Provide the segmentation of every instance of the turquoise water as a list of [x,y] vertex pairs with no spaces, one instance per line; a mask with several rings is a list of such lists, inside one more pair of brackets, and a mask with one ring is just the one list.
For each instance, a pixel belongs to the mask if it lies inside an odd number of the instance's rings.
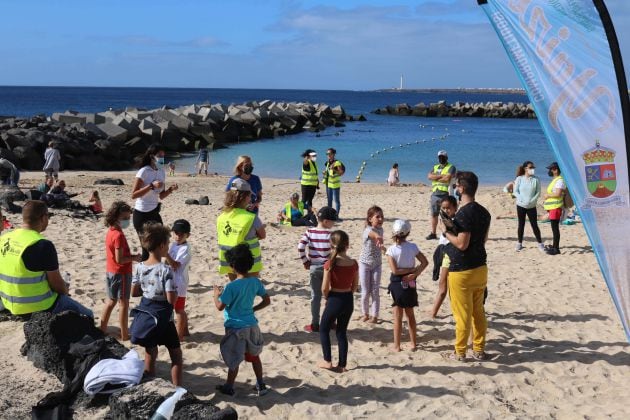
[[[250,100],[301,101],[343,106],[347,113],[354,115],[364,114],[369,121],[348,123],[344,129],[330,128],[322,132],[320,138],[311,132],[274,139],[234,145],[212,152],[211,171],[229,175],[238,155],[247,154],[254,159],[255,173],[263,177],[297,179],[300,173],[301,153],[308,148],[317,149],[322,167],[325,149],[332,146],[338,150],[338,157],[346,166],[345,181],[354,181],[363,161],[367,163],[361,182],[384,182],[393,163],[399,163],[401,179],[405,183],[426,181],[426,174],[435,162],[438,149],[445,149],[458,169],[475,171],[483,184],[500,185],[513,178],[516,166],[526,160],[532,160],[539,166],[539,174],[544,175],[544,165],[555,159],[536,120],[425,118],[389,116],[370,114],[376,108],[405,102],[413,105],[420,102],[428,103],[443,100],[451,104],[456,101],[471,102],[528,102],[526,96],[514,94],[431,93],[289,90],[233,89],[113,88],[66,87],[0,87],[0,115],[30,116],[39,113],[52,114],[70,109],[82,112],[99,112],[110,108],[123,109],[127,106],[150,108],[207,103],[243,103]],[[178,171],[193,171],[194,157],[188,157],[178,162]]]

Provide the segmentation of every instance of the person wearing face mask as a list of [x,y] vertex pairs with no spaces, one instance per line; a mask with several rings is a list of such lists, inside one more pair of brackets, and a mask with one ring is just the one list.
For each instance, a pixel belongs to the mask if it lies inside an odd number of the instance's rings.
[[250,157],[245,155],[242,155],[238,157],[234,170],[234,176],[229,179],[225,190],[226,192],[231,190],[233,181],[237,179],[245,180],[249,184],[251,191],[251,201],[245,209],[253,213],[258,214],[260,204],[262,200],[262,184],[260,178],[252,173],[254,168],[253,163]]
[[525,223],[526,216],[528,218],[533,232],[538,244],[538,249],[543,252],[545,251],[542,241],[540,230],[537,223],[537,202],[540,196],[541,190],[540,180],[535,175],[535,165],[530,161],[525,161],[522,166],[522,175],[518,176],[514,182],[513,193],[516,200],[516,206],[518,221],[518,226],[517,233],[518,241],[515,247],[516,251],[520,251],[524,248],[522,244],[523,240]]
[[564,196],[566,192],[566,187],[557,162],[553,162],[547,167],[549,176],[553,178],[543,196],[544,202],[544,208],[548,213],[553,235],[553,239],[552,246],[545,249],[545,252],[549,255],[556,255],[560,254],[559,244],[560,236],[559,224],[563,214]]
[[43,201],[29,200],[23,206],[21,227],[0,236],[0,296],[2,305],[14,315],[21,315],[44,311],[48,311],[54,314],[69,310],[77,312],[93,319],[93,312],[68,296],[68,288],[60,273],[59,268],[58,256],[54,244],[41,235],[49,225],[49,215],[47,206]]
[[312,206],[312,202],[317,189],[319,189],[319,185],[318,170],[316,162],[317,158],[317,153],[311,149],[307,149],[302,155],[303,161],[301,175],[301,187],[302,201],[306,209],[310,209]]
[[[166,198],[174,191],[178,190],[178,185],[174,184],[165,189],[165,181],[166,175],[163,168],[165,152],[162,145],[154,143],[147,150],[141,158],[139,164],[140,168],[136,175],[132,188],[132,193],[131,198],[136,200],[134,206],[132,221],[140,239],[142,237],[143,227],[147,222],[163,224],[160,214],[160,201]],[[150,254],[144,247],[142,250],[142,261],[146,260]],[[169,260],[169,264],[174,263],[177,269],[177,263]]]
[[[328,158],[325,164],[325,169],[323,172],[323,182],[326,187],[327,199],[327,206],[332,207],[334,199],[337,214],[339,217],[340,209],[340,199],[341,177],[345,172],[345,166],[341,161],[336,159],[336,150],[333,148],[329,148],[326,153]],[[336,221],[342,221],[338,216]]]
[[444,198],[449,195],[449,185],[456,172],[455,166],[448,162],[448,156],[446,150],[440,150],[437,155],[439,164],[434,165],[433,170],[428,173],[427,177],[432,183],[431,187],[432,191],[430,206],[431,226],[431,233],[425,238],[428,240],[438,240],[436,232],[438,221],[438,216],[440,209],[440,204]]
[[109,227],[105,238],[106,260],[106,288],[108,299],[105,304],[100,320],[100,329],[106,334],[110,316],[118,301],[120,301],[119,319],[120,331],[120,340],[129,340],[128,323],[128,312],[132,278],[132,262],[140,262],[141,254],[131,254],[125,235],[124,230],[129,227],[132,210],[130,206],[123,201],[115,201],[105,215],[105,226]]

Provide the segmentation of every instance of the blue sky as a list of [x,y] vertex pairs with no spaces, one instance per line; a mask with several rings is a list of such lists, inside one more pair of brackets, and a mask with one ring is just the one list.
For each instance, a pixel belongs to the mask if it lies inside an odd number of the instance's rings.
[[[405,74],[405,87],[521,87],[490,24],[475,0],[362,1],[348,0],[339,1],[247,0],[110,1],[82,0],[16,1],[0,0],[3,18],[0,27],[0,85],[129,86],[367,90],[398,86],[400,74]],[[630,0],[606,0],[620,41],[627,76],[630,66]]]

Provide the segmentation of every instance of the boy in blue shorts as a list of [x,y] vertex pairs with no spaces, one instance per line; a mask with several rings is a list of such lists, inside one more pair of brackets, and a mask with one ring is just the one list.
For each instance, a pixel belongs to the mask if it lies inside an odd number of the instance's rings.
[[[270,304],[270,298],[260,280],[255,277],[246,277],[254,263],[254,258],[247,244],[240,244],[225,252],[226,259],[230,266],[237,275],[236,279],[227,284],[223,290],[219,287],[214,287],[214,302],[217,309],[224,312],[224,324],[226,333],[220,344],[221,355],[228,367],[228,373],[226,383],[215,388],[223,394],[234,395],[234,383],[239,370],[240,363],[245,360],[251,363],[256,377],[256,390],[259,396],[265,395],[268,391],[263,379],[263,369],[259,355],[262,350],[264,343],[254,312],[264,308]],[[262,300],[258,305],[253,305],[256,296],[260,296]]]

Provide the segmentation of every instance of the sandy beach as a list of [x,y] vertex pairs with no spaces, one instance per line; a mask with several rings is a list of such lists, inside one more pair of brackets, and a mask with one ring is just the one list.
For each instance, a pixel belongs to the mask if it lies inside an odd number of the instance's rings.
[[[386,293],[389,271],[385,259],[381,287],[381,323],[374,325],[355,320],[359,313],[359,295],[355,295],[355,310],[349,329],[349,372],[338,374],[315,367],[322,354],[318,335],[302,331],[310,316],[308,274],[299,260],[296,245],[305,228],[270,226],[291,193],[300,189],[297,181],[263,178],[264,194],[260,215],[267,226],[267,238],[261,242],[265,268],[261,276],[272,299],[272,306],[256,313],[267,344],[261,356],[270,393],[259,399],[252,390],[255,379],[250,367],[242,364],[234,398],[215,393],[215,385],[224,382],[227,369],[220,357],[218,344],[223,334],[223,315],[213,306],[211,286],[225,281],[217,274],[216,221],[227,176],[189,177],[184,175],[167,178],[181,188],[164,201],[161,214],[166,224],[183,217],[192,224],[191,244],[193,253],[187,302],[191,335],[182,345],[184,360],[183,386],[199,397],[220,406],[233,405],[241,418],[381,418],[386,417],[405,418],[628,418],[627,390],[630,386],[630,358],[627,341],[582,225],[561,226],[561,256],[549,256],[538,251],[528,224],[523,251],[515,253],[516,219],[496,217],[514,212],[511,200],[497,188],[481,187],[476,199],[494,215],[488,243],[489,295],[486,307],[489,322],[487,351],[496,355],[493,361],[460,363],[445,361],[439,354],[452,349],[455,330],[447,298],[436,321],[427,316],[437,288],[428,269],[419,279],[418,350],[392,354],[388,348],[393,339],[391,299]],[[425,184],[391,188],[383,184],[343,183],[341,193],[343,221],[335,226],[349,233],[351,245],[348,255],[358,259],[366,210],[375,203],[384,209],[386,234],[395,218],[409,218],[413,226],[410,237],[430,259],[437,241],[427,241],[429,189]],[[56,244],[61,270],[72,274],[71,295],[99,315],[105,298],[104,220],[74,219],[55,209],[45,236]],[[4,372],[0,394],[0,419],[30,418],[31,406],[48,393],[63,387],[56,378],[37,369],[18,352],[24,340],[21,322],[0,322],[0,371]],[[113,201],[122,199],[131,204],[130,194],[134,173],[63,172],[69,192],[82,192],[77,198],[86,204],[92,190],[98,189],[106,209]],[[160,348],[158,376],[168,379],[169,358],[165,348]],[[20,179],[22,188],[42,182],[42,172],[25,172]],[[93,186],[94,181],[105,176],[123,178],[125,186]],[[210,206],[187,206],[183,200],[208,195]],[[107,409],[74,413],[77,418],[103,418]],[[132,249],[140,249],[137,236],[131,227],[126,233]],[[552,238],[549,224],[540,224],[544,240]],[[110,322],[112,334],[118,331],[117,307]],[[325,195],[319,192],[314,201],[316,208],[324,204]],[[12,224],[19,225],[20,215],[7,215]],[[333,337],[333,362],[336,358],[336,341]],[[409,343],[405,330],[403,344]],[[132,298],[132,308],[139,299]]]

